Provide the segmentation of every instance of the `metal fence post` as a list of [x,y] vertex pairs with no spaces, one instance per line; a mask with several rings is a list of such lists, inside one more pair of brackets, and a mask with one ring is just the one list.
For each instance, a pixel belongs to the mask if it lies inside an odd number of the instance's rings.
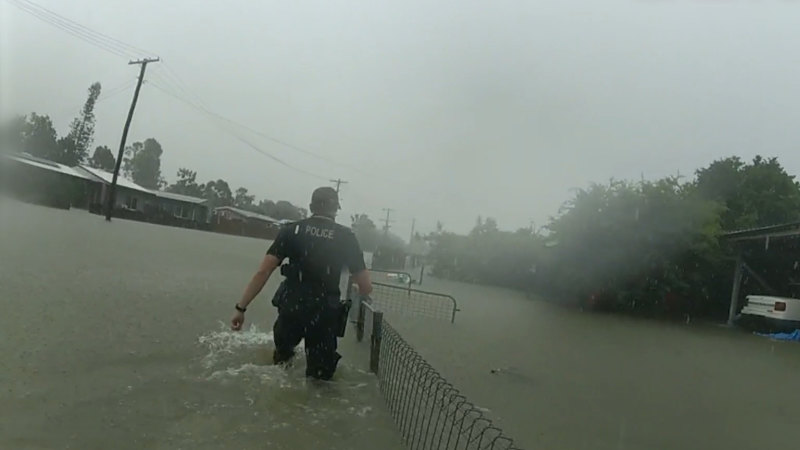
[[365,306],[363,301],[359,301],[358,306],[356,324],[356,338],[358,342],[361,342],[363,339],[365,324]]
[[379,311],[375,311],[373,314],[373,326],[371,335],[370,358],[370,371],[378,375],[380,356],[380,350],[382,338],[383,313]]

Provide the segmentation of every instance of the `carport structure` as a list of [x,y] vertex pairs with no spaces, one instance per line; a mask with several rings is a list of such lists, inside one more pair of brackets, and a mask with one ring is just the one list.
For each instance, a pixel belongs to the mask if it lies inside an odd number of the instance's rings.
[[[741,305],[741,298],[749,294],[757,294],[788,296],[800,294],[800,221],[783,224],[725,233],[722,237],[736,252],[736,260],[728,319],[728,324],[732,325]],[[751,279],[755,283],[748,283]]]

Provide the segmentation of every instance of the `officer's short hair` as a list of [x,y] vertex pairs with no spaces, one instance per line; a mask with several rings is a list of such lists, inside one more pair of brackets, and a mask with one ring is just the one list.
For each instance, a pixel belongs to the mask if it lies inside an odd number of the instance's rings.
[[321,187],[314,190],[311,200],[310,209],[312,213],[336,213],[340,208],[338,193],[332,187]]

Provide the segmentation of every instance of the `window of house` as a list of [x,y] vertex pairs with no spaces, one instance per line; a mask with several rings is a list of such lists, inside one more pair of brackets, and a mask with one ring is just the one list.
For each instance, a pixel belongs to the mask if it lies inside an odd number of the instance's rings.
[[129,196],[128,195],[126,204],[127,208],[134,210],[137,209],[138,205],[138,198],[134,196]]

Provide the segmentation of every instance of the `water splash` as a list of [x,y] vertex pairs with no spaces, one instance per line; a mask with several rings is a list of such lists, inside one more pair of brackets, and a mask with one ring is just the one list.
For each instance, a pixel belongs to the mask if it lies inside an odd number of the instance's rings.
[[[218,368],[223,363],[236,361],[238,355],[252,355],[253,351],[260,352],[257,359],[265,364],[269,364],[269,357],[274,346],[273,332],[261,332],[255,324],[251,324],[248,330],[232,331],[224,323],[220,322],[220,329],[198,337],[198,343],[206,349],[206,353],[202,360],[202,366],[206,369]],[[245,371],[248,369],[240,364],[236,370]],[[224,369],[228,371],[235,370],[229,365]],[[297,349],[302,352],[302,345]]]

